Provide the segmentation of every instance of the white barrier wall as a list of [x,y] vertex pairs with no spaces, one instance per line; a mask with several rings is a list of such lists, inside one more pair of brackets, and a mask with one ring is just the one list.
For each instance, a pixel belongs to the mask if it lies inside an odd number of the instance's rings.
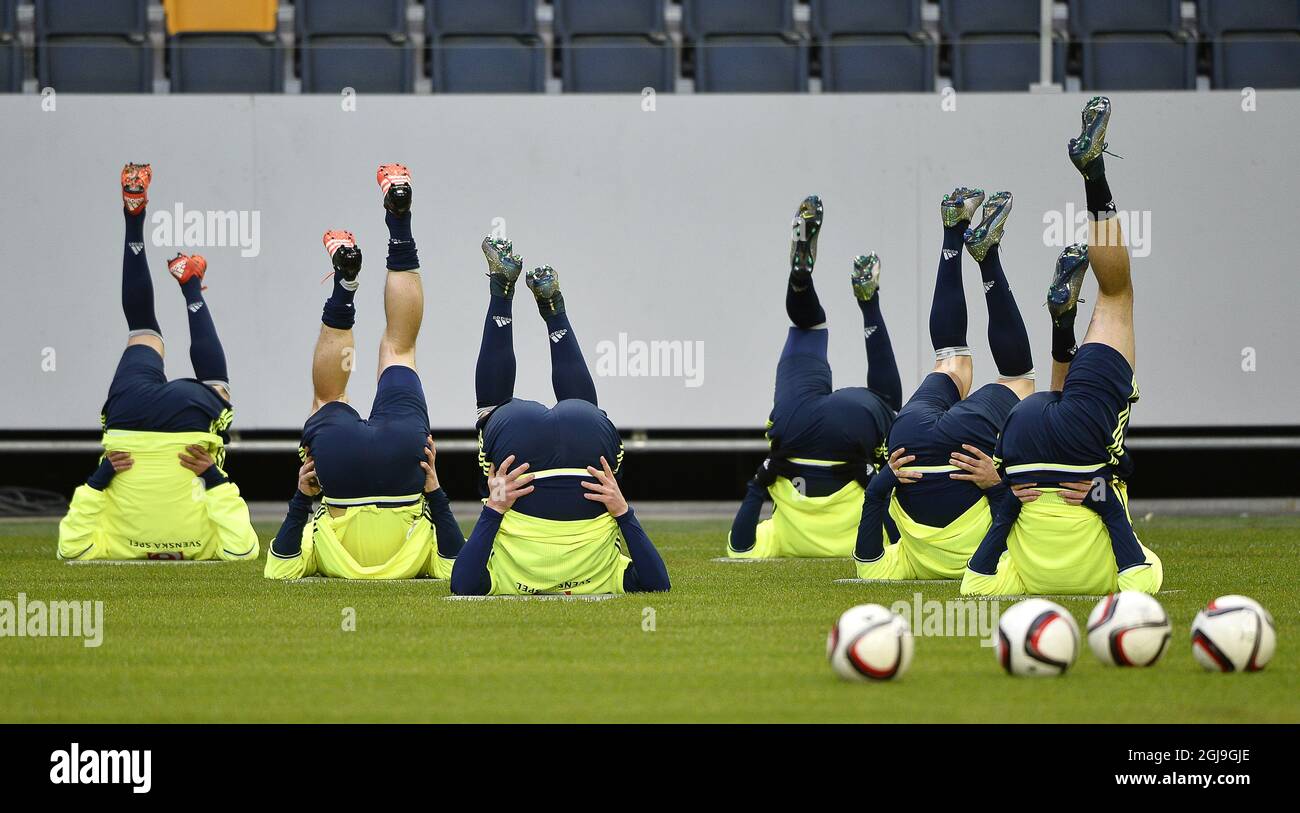
[[[351,395],[364,414],[373,393],[386,235],[373,171],[380,162],[404,161],[415,177],[415,232],[424,268],[426,311],[419,361],[435,428],[469,428],[474,414],[473,370],[488,293],[478,241],[492,229],[504,230],[530,266],[550,263],[560,271],[570,313],[608,412],[624,428],[760,427],[769,411],[774,366],[787,328],[783,307],[789,222],[800,197],[816,191],[827,205],[816,278],[832,327],[831,352],[837,386],[865,383],[860,317],[846,281],[853,255],[875,249],[884,260],[883,303],[907,395],[931,364],[927,319],[941,234],[937,201],[957,183],[1012,191],[1016,198],[1003,249],[1004,264],[1028,323],[1041,380],[1049,378],[1049,320],[1040,303],[1062,239],[1052,224],[1083,213],[1083,186],[1065,156],[1065,141],[1076,132],[1082,95],[969,95],[948,100],[937,96],[660,96],[650,112],[638,97],[360,97],[353,112],[334,97],[58,97],[53,111],[36,96],[0,96],[0,153],[6,156],[6,193],[0,201],[3,354],[0,358],[0,429],[92,429],[126,334],[119,303],[122,226],[116,183],[123,161],[151,161],[156,171],[146,236],[170,376],[191,376],[184,302],[164,269],[175,243],[174,213],[234,212],[246,228],[222,235],[207,218],[187,238],[210,262],[208,300],[229,357],[239,428],[298,428],[310,403],[310,359],[330,269],[319,238],[326,228],[353,229],[367,258],[357,305],[358,362]],[[1260,93],[1251,112],[1236,92],[1115,95],[1109,173],[1119,207],[1132,212],[1141,400],[1135,426],[1296,424],[1297,207],[1294,201],[1300,92]],[[551,401],[546,333],[526,290],[514,308],[520,396]],[[966,257],[966,288],[977,383],[993,377],[978,270]],[[635,343],[655,341],[695,364],[676,375],[640,376]]]

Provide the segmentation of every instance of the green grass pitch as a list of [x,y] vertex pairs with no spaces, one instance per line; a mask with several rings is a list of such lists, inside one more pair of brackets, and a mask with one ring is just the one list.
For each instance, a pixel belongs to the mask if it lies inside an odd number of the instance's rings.
[[[1167,592],[1159,597],[1175,623],[1172,645],[1159,665],[1147,670],[1106,669],[1085,646],[1075,667],[1062,679],[1016,679],[1001,673],[992,650],[967,637],[920,637],[910,673],[894,684],[851,684],[838,681],[824,658],[825,632],[841,610],[862,603],[957,597],[957,584],[891,586],[832,583],[853,574],[849,561],[795,561],[743,565],[715,564],[725,540],[725,522],[658,521],[645,523],[667,561],[675,588],[670,595],[627,595],[606,601],[445,601],[446,583],[270,583],[261,577],[262,562],[206,565],[68,566],[55,560],[53,523],[0,523],[0,600],[102,600],[105,606],[104,641],[96,650],[68,638],[0,638],[0,722],[430,721],[637,722],[704,721],[921,722],[1300,722],[1300,590],[1300,518],[1270,518],[1160,518],[1142,524],[1140,534],[1165,562]],[[1213,597],[1230,593],[1248,594],[1270,609],[1278,624],[1279,650],[1266,670],[1256,674],[1207,674],[1191,659],[1187,628],[1196,611]],[[1061,601],[1083,625],[1093,601]],[[356,631],[343,631],[345,608],[355,609]],[[655,631],[643,631],[644,608],[654,608]],[[264,541],[275,529],[259,525]]]

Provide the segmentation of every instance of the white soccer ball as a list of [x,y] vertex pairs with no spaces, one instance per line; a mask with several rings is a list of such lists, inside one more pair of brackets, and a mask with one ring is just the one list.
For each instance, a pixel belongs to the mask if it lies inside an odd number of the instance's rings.
[[1171,625],[1168,617],[1160,603],[1148,594],[1135,591],[1125,591],[1109,595],[1099,602],[1088,617],[1087,637],[1091,649],[1104,664],[1115,666],[1151,666],[1161,658],[1170,639]]
[[830,630],[827,640],[827,657],[835,671],[842,679],[859,681],[895,679],[906,673],[911,663],[914,645],[912,633],[906,620],[882,606],[875,604],[866,604],[853,607],[843,613]]
[[999,640],[997,651],[1000,664],[1008,673],[1025,676],[1050,676],[1064,674],[1076,659],[1079,646],[1079,631],[1076,622],[1069,612],[1056,603],[1040,598],[1031,598],[1018,602],[1000,616],[998,628]]
[[1197,662],[1209,671],[1258,671],[1264,668],[1273,656],[1276,645],[1276,632],[1273,619],[1269,612],[1253,599],[1239,595],[1228,595],[1214,599],[1195,618],[1191,627],[1192,652]]

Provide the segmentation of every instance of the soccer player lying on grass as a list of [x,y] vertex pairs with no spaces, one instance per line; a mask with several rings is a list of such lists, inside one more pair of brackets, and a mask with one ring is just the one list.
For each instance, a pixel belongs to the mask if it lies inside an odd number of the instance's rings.
[[259,540],[251,525],[247,506],[222,469],[227,432],[233,417],[225,355],[202,293],[206,264],[203,256],[178,254],[167,267],[179,284],[187,305],[194,378],[168,381],[164,369],[164,343],[156,317],[143,235],[148,189],[152,176],[150,165],[126,164],[121,175],[126,230],[122,274],[122,305],[129,329],[127,345],[115,373],[102,412],[104,456],[95,472],[76,490],[68,513],[59,525],[58,558],[72,560],[111,559],[255,559],[259,553]]
[[457,595],[604,594],[670,590],[670,581],[664,563],[620,492],[618,479],[624,451],[617,429],[598,406],[595,386],[567,316],[556,272],[548,266],[536,269],[525,276],[545,323],[549,339],[555,407],[514,397],[516,362],[513,349],[512,302],[522,263],[509,242],[485,238],[482,247],[488,262],[490,297],[476,371],[480,463],[487,488],[484,508],[452,571],[451,590]]
[[[1083,176],[1090,221],[1088,246],[1070,246],[1060,255],[1047,301],[1053,320],[1053,390],[1028,397],[1010,414],[999,440],[996,457],[1018,499],[1002,501],[992,526],[970,561],[962,583],[961,593],[980,595],[1059,594],[1106,594],[1117,590],[1158,591],[1164,578],[1161,560],[1138,541],[1128,515],[1125,479],[1132,467],[1123,447],[1131,407],[1139,398],[1135,375],[1135,341],[1130,263],[1107,180],[1102,156],[1111,109],[1106,97],[1094,97],[1083,109],[1081,135],[1069,142],[1069,157]],[[1074,325],[1079,291],[1090,263],[1100,291],[1083,344],[1075,350]]]
[[[354,348],[354,298],[363,259],[351,232],[328,231],[323,238],[334,269],[332,293],[325,304],[312,367],[314,406],[303,430],[298,490],[266,559],[266,578],[293,579],[314,575],[354,579],[446,578],[465,539],[450,510],[449,499],[439,485],[424,393],[415,368],[415,349],[425,304],[416,248],[411,232],[411,179],[405,167],[393,164],[381,166],[376,176],[382,192],[390,237],[384,295],[386,326],[379,348],[378,383],[369,418],[364,420],[346,399]],[[312,501],[320,494],[322,505],[311,517]]]
[[[879,288],[880,262],[874,253],[856,258],[850,281],[863,318],[868,370],[866,387],[832,388],[832,373],[827,358],[828,336],[826,318],[811,279],[824,210],[820,199],[813,195],[802,202],[794,220],[785,309],[792,323],[776,371],[774,403],[768,422],[769,456],[749,485],[730,530],[727,553],[731,558],[842,557],[852,556],[861,518],[864,489],[876,468],[882,464],[884,442],[901,402],[901,381],[881,311]],[[759,522],[759,514],[767,495],[775,502],[772,518]],[[890,539],[898,534],[890,522]]]
[[[898,415],[889,434],[890,465],[874,477],[867,488],[855,557],[859,579],[960,579],[970,558],[993,521],[990,507],[1011,496],[990,463],[1000,430],[1013,409],[1034,390],[1034,370],[1028,334],[999,260],[999,247],[1013,202],[1010,193],[998,192],[984,204],[982,223],[971,229],[972,219],[984,201],[984,191],[961,187],[943,198],[940,209],[944,235],[929,323],[937,363]],[[967,342],[967,312],[961,272],[963,243],[980,268],[988,314],[988,339],[999,378],[972,393],[973,361]],[[881,528],[886,514],[895,521],[900,533],[898,544],[883,546]],[[988,472],[981,478],[981,460]]]

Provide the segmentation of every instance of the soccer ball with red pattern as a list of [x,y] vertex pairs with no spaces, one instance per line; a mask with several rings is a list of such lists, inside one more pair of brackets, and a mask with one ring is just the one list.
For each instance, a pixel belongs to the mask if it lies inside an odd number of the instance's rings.
[[1192,650],[1195,660],[1208,670],[1226,672],[1241,671],[1260,671],[1271,660],[1276,646],[1276,631],[1273,619],[1267,610],[1250,598],[1239,595],[1228,595],[1214,599],[1195,617],[1191,629]]
[[1170,639],[1171,629],[1169,618],[1158,601],[1148,594],[1135,591],[1125,591],[1109,595],[1100,601],[1089,616],[1087,627],[1087,635],[1090,648],[1103,663],[1114,666],[1151,666],[1161,658]]
[[900,677],[908,670],[912,659],[914,643],[910,628],[906,620],[882,606],[875,604],[866,604],[853,607],[843,613],[830,630],[827,640],[827,657],[834,669],[841,678],[857,681],[888,680]]
[[1079,630],[1073,617],[1061,606],[1045,599],[1031,598],[1017,603],[1002,614],[999,621],[997,653],[1000,665],[1010,674],[1024,676],[1052,676],[1064,674],[1076,660],[1079,646]]

